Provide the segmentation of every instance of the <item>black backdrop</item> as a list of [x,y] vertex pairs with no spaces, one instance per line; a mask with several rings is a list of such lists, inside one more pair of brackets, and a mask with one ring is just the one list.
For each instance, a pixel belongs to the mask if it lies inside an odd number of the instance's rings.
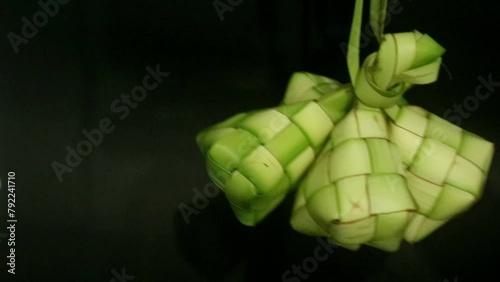
[[[33,16],[43,8],[36,1],[2,0],[0,8],[0,175],[3,185],[0,194],[0,235],[7,233],[7,193],[6,178],[9,171],[16,172],[16,275],[7,274],[7,240],[1,237],[0,281],[281,281],[283,273],[313,254],[317,241],[292,230],[288,224],[293,194],[271,215],[256,228],[246,228],[236,221],[222,194],[207,200],[208,204],[185,221],[179,208],[194,207],[195,192],[210,186],[194,137],[200,130],[237,112],[276,105],[282,97],[289,76],[295,71],[308,71],[348,81],[345,59],[339,45],[347,40],[353,5],[351,1],[219,1],[234,6],[220,17],[211,1],[167,1],[65,0],[44,25],[43,16],[37,19],[40,27],[23,36],[23,16],[33,23]],[[496,153],[483,198],[469,211],[450,222],[426,240],[414,245],[404,244],[399,252],[389,254],[366,247],[355,253],[338,248],[307,277],[308,281],[484,281],[487,274],[497,278],[500,258],[500,198],[499,159]],[[475,93],[479,76],[500,82],[498,46],[499,27],[498,4],[494,1],[419,1],[401,0],[387,27],[386,32],[418,30],[428,33],[447,49],[440,77],[436,83],[411,90],[406,96],[410,102],[424,107],[440,116]],[[498,86],[493,86],[490,97],[479,101],[477,108],[461,117],[455,113],[448,116],[463,127],[496,143],[500,142],[498,112]],[[114,130],[105,134],[89,155],[73,161],[79,164],[59,180],[53,168],[54,161],[64,165],[68,146],[74,148],[86,138],[81,131],[98,128],[104,118]],[[169,75],[127,114],[111,110],[114,101],[141,83],[148,65],[153,69],[157,66]],[[372,37],[363,54],[374,51],[375,41]]]

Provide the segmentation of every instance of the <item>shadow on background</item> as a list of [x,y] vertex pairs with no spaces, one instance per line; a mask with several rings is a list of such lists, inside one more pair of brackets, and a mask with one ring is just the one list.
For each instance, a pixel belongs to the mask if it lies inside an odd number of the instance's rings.
[[[211,200],[205,209],[199,210],[199,214],[190,216],[188,224],[179,209],[175,214],[175,227],[178,247],[181,253],[191,265],[211,281],[240,281],[243,276],[245,281],[302,281],[302,277],[308,281],[384,281],[382,280],[369,280],[381,275],[385,277],[391,276],[390,272],[379,274],[383,269],[389,254],[373,248],[365,247],[357,252],[353,252],[330,244],[333,251],[330,255],[323,246],[320,254],[327,255],[326,261],[317,261],[317,267],[312,271],[305,270],[303,265],[305,258],[314,257],[314,251],[318,246],[322,246],[315,238],[303,235],[291,229],[288,221],[294,198],[295,193],[291,193],[280,206],[263,221],[255,227],[248,227],[241,224],[234,215],[222,191],[217,197]],[[300,274],[294,270],[294,265],[302,269]],[[188,204],[194,209],[194,205]]]

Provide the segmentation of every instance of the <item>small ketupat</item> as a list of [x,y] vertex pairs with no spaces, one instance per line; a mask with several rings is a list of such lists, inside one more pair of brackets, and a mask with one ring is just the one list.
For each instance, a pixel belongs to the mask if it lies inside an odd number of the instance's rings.
[[335,123],[345,115],[350,107],[354,97],[351,87],[323,77],[307,73],[297,73],[292,76],[283,104],[277,107],[238,114],[200,133],[197,137],[197,142],[206,159],[206,166],[210,177],[216,185],[224,191],[238,219],[245,225],[254,226],[268,215],[296,185],[323,146]]

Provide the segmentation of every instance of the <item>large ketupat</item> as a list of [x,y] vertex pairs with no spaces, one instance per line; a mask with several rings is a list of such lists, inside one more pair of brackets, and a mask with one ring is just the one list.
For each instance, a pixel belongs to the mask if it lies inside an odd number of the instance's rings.
[[238,114],[200,133],[197,137],[197,142],[206,159],[206,166],[209,175],[216,185],[224,191],[238,219],[245,225],[254,226],[270,213],[296,184],[313,161],[316,155],[320,151],[336,122],[344,116],[350,107],[354,96],[350,85],[343,85],[331,79],[306,73],[297,73],[292,76],[285,98],[285,103],[277,107]]
[[369,244],[388,251],[398,250],[404,231],[416,206],[408,189],[405,179],[405,170],[398,149],[389,139],[388,118],[380,109],[367,107],[359,103],[345,118],[341,120],[331,134],[329,149],[323,152],[302,182],[298,192],[291,221],[292,227],[300,232],[315,236],[328,236],[330,240],[355,251],[362,244]]
[[[493,153],[493,144],[446,121],[416,106],[397,105],[406,91],[415,84],[424,84],[434,82],[438,76],[441,57],[445,50],[429,36],[415,32],[379,35],[380,50],[367,57],[360,70],[359,65],[359,52],[356,48],[360,33],[351,32],[350,47],[348,54],[349,71],[357,99],[356,106],[334,129],[331,135],[329,149],[319,156],[300,185],[290,223],[295,230],[313,236],[327,236],[332,241],[355,251],[363,243],[388,251],[396,251],[403,237],[411,243],[421,240],[459,213],[465,211],[481,197]],[[357,0],[353,27],[360,26],[362,1]]]
[[456,215],[469,209],[481,196],[486,181],[494,150],[494,145],[490,142],[463,129],[419,107],[413,106],[394,106],[385,110],[390,116],[392,121],[390,127],[392,141],[396,144],[402,156],[403,162],[407,167],[406,176],[411,193],[418,206],[418,211],[410,222],[405,234],[405,239],[410,242],[420,241]]
[[411,243],[420,241],[455,216],[469,209],[481,196],[493,155],[494,145],[486,140],[462,129],[419,107],[406,105],[396,105],[383,110],[371,108],[359,104],[348,115],[337,124],[324,151],[317,159],[299,187],[291,219],[291,225],[297,231],[312,236],[327,236],[332,241],[352,250],[358,249],[362,243],[388,251],[397,251],[402,238]]

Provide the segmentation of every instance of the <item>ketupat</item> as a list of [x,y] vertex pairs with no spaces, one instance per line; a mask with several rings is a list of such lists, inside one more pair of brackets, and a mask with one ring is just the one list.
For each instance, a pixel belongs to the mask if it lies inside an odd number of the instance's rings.
[[[487,177],[494,151],[494,146],[491,142],[464,130],[437,116],[419,107],[404,105],[391,105],[393,98],[403,94],[413,84],[431,83],[436,80],[442,55],[446,50],[428,36],[415,31],[413,36],[410,32],[384,36],[375,60],[369,56],[365,61],[355,84],[355,91],[358,98],[367,104],[383,108],[390,120],[391,141],[395,143],[401,153],[406,168],[406,177],[410,191],[417,205],[418,209],[405,231],[405,239],[413,243],[421,240],[458,214],[467,210],[481,197]],[[383,25],[378,30],[382,33]]]
[[[411,243],[421,240],[456,215],[467,210],[481,196],[494,150],[493,144],[446,121],[416,106],[395,105],[412,85],[430,83],[437,79],[442,54],[446,51],[431,38],[418,32],[382,35],[383,26],[374,29],[381,43],[380,50],[367,58],[359,71],[359,34],[355,31],[361,24],[362,0],[357,0],[348,56],[349,71],[358,102],[354,110],[341,120],[331,134],[330,149],[319,156],[297,191],[296,201],[290,222],[295,230],[313,236],[328,236],[330,240],[355,251],[364,243],[388,251],[396,251],[403,237]],[[385,185],[373,185],[369,178],[378,178],[382,167],[393,173],[385,176]],[[374,127],[374,120],[382,121],[377,128],[383,128],[377,137],[373,130],[367,135],[366,128]],[[403,172],[394,170],[395,155],[402,160]],[[347,140],[359,147],[354,149],[346,147]],[[416,210],[412,209],[407,195],[412,197]],[[377,113],[362,103],[381,109]],[[378,148],[369,144],[375,140],[379,143]],[[396,148],[397,153],[387,151],[389,147]],[[371,22],[384,22],[379,19]],[[380,193],[392,190],[389,194]]]
[[254,226],[266,217],[296,185],[323,146],[334,124],[344,116],[350,107],[354,96],[350,85],[343,85],[329,78],[306,73],[296,73],[291,78],[283,104],[277,107],[238,114],[197,134],[197,142],[206,159],[206,165],[209,176],[219,188],[223,190],[240,222],[249,226]]
[[301,183],[291,220],[292,227],[297,231],[311,235],[322,235],[330,237],[330,240],[355,251],[362,244],[370,244],[391,252],[398,248],[406,227],[410,219],[411,212],[416,210],[416,206],[408,189],[405,179],[405,170],[397,146],[389,140],[388,119],[381,109],[366,107],[359,102],[345,118],[340,121],[332,132],[330,140],[330,148],[321,155]]

